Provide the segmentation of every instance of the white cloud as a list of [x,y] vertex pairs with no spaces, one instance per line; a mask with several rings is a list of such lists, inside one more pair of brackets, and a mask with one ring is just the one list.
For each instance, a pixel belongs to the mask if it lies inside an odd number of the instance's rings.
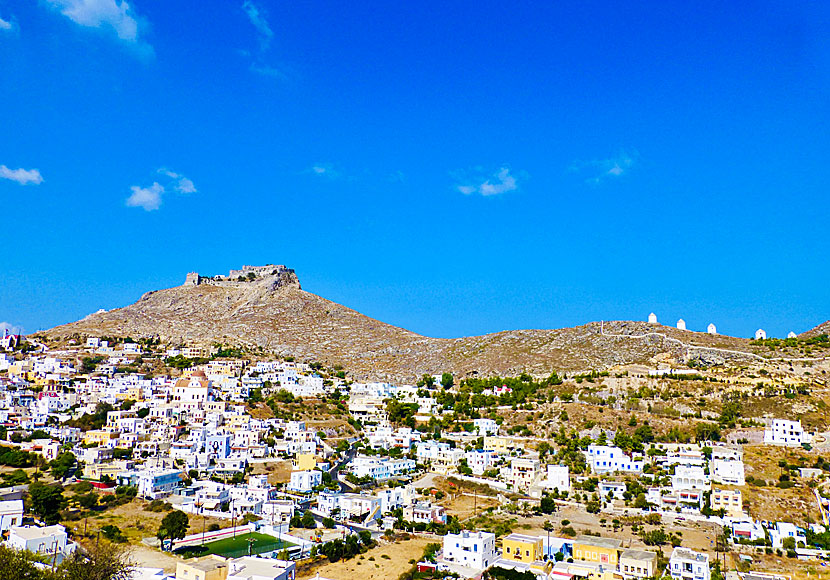
[[0,165],[0,178],[8,179],[16,182],[21,185],[25,185],[30,183],[35,184],[41,184],[43,179],[40,173],[37,169],[26,170],[21,168],[13,170],[4,165]]
[[8,334],[23,334],[23,329],[20,325],[15,325],[11,323],[3,321],[4,322],[0,322],[0,335],[2,335],[4,331]]
[[140,43],[139,32],[141,19],[132,8],[129,3],[124,0],[46,0],[47,3],[59,9],[61,13],[80,26],[98,28],[105,26],[112,28],[120,39],[130,43]]
[[490,177],[482,175],[479,167],[477,174],[469,177],[463,172],[455,176],[458,182],[454,188],[461,193],[467,195],[478,193],[483,196],[488,196],[497,195],[518,189],[518,182],[507,167],[502,167]]
[[254,4],[249,0],[245,0],[242,7],[250,21],[257,31],[259,35],[260,48],[265,51],[269,46],[274,34],[267,21],[262,11]]
[[338,177],[342,174],[335,168],[333,164],[329,163],[316,163],[306,172],[308,172],[318,176],[325,177],[333,179]]
[[11,30],[12,28],[12,23],[9,21],[4,20],[0,17],[0,30]]
[[586,172],[590,171],[593,175],[587,178],[585,182],[595,185],[599,184],[606,180],[620,177],[627,173],[635,164],[637,159],[636,152],[630,154],[624,151],[620,151],[620,153],[614,157],[606,159],[594,160],[586,162],[579,162],[572,164],[571,170],[578,172]]
[[126,205],[132,207],[141,207],[146,211],[158,210],[162,201],[162,195],[166,189],[156,181],[151,186],[144,188],[137,186],[131,186],[132,193],[126,201]]
[[196,193],[197,191],[194,182],[183,175],[163,168],[159,168],[158,173],[162,174],[175,180],[175,189],[180,193],[187,194]]

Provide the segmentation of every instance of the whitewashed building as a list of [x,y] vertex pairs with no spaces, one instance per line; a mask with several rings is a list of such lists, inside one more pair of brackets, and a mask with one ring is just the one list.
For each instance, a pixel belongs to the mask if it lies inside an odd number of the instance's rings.
[[495,533],[463,531],[459,534],[448,534],[443,537],[443,561],[480,571],[487,569],[498,557],[495,545]]
[[801,425],[800,421],[793,421],[781,419],[774,419],[771,425],[764,432],[764,444],[792,446],[799,446],[803,444],[812,442],[810,434],[804,431]]
[[303,470],[301,471],[292,471],[290,481],[288,487],[290,491],[305,493],[310,493],[316,487],[322,484],[322,472],[315,470]]
[[0,534],[7,532],[12,526],[20,526],[22,522],[24,507],[22,500],[9,500],[7,501],[0,501]]
[[672,552],[669,563],[669,572],[673,580],[711,580],[711,574],[709,566],[709,558],[707,554],[701,553],[682,547],[675,547]]
[[635,459],[627,455],[618,447],[614,446],[594,445],[590,445],[587,450],[586,457],[591,467],[593,473],[601,474],[617,472],[636,473],[641,473],[644,465],[642,459]]

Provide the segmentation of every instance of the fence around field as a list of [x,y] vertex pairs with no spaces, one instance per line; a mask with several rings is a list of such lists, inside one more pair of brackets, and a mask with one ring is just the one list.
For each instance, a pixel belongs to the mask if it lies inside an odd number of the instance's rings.
[[248,548],[228,551],[224,551],[220,554],[227,558],[237,558],[249,555],[256,555],[287,549],[288,543],[279,541],[277,543],[260,545],[259,546],[255,545],[250,549],[250,554]]

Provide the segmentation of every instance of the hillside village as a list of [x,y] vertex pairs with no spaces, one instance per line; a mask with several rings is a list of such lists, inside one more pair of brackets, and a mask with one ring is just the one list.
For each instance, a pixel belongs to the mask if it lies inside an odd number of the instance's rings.
[[[648,364],[624,365],[579,373],[455,378],[451,372],[424,374],[413,384],[353,381],[347,368],[271,355],[257,349],[219,344],[204,346],[163,344],[158,338],[83,336],[57,341],[44,336],[5,338],[0,361],[0,530],[7,545],[60,561],[81,545],[101,541],[134,546],[135,578],[176,580],[326,578],[341,580],[358,571],[372,578],[558,578],[707,580],[721,578],[767,579],[819,577],[830,550],[827,376],[830,340],[825,333],[808,338],[756,339],[760,348],[800,350],[807,356],[782,356],[741,364],[657,357]],[[221,283],[188,277],[192,285]]]

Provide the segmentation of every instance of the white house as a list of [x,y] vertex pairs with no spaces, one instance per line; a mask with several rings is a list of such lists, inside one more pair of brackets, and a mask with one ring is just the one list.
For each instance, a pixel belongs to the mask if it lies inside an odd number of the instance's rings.
[[23,500],[9,500],[7,501],[0,501],[0,533],[4,533],[14,526],[19,526],[22,524],[22,520],[24,509]]
[[174,469],[151,469],[140,471],[135,474],[137,487],[138,487],[138,496],[150,499],[155,499],[167,496],[175,489],[181,486],[183,481],[187,476],[182,470]]
[[709,478],[702,466],[690,466],[676,465],[675,472],[672,476],[672,491],[675,493],[682,490],[708,490],[710,486]]
[[620,448],[613,446],[590,445],[586,454],[588,462],[593,472],[599,474],[618,472],[641,473],[643,468],[643,461],[633,459],[625,454]]
[[763,340],[767,338],[766,332],[762,329],[759,328],[755,333],[755,340]]
[[711,335],[717,335],[717,329],[714,323],[710,323],[707,327],[707,333]]
[[745,471],[743,461],[739,460],[719,458],[713,455],[711,462],[712,481],[723,484],[741,486],[745,485]]
[[568,465],[559,465],[549,464],[547,467],[547,472],[546,477],[540,484],[542,488],[550,490],[557,489],[560,493],[565,492],[570,492],[569,469]]
[[294,562],[268,558],[261,558],[249,556],[245,556],[234,559],[228,561],[229,566],[227,580],[294,580],[296,573],[296,565]]
[[774,419],[771,425],[764,431],[764,443],[775,445],[798,446],[811,442],[811,438],[810,434],[804,431],[801,425],[800,421],[793,421],[781,419]]
[[467,465],[472,471],[476,475],[481,475],[492,466],[494,465],[496,456],[494,452],[489,450],[480,450],[476,449],[465,452],[464,457],[467,461]]
[[795,332],[791,331],[787,334],[787,338],[790,339],[798,338]]
[[687,330],[685,321],[682,319],[678,319],[676,327],[680,330]]
[[416,458],[420,461],[429,461],[434,464],[439,464],[447,466],[456,466],[460,460],[464,455],[464,450],[452,447],[447,443],[434,441],[418,442],[416,448]]
[[601,498],[620,499],[624,499],[624,494],[627,488],[625,483],[621,482],[601,481],[599,484],[599,495]]
[[443,560],[482,572],[491,565],[498,557],[495,546],[495,533],[463,531],[459,534],[448,534],[443,537]]
[[357,456],[350,462],[349,467],[350,471],[357,477],[369,477],[376,480],[381,480],[405,474],[415,469],[416,465],[415,460],[405,459],[399,459],[379,458],[363,456]]
[[303,470],[301,471],[292,471],[290,481],[288,488],[291,491],[306,493],[313,491],[313,488],[322,484],[322,472],[315,470]]
[[9,531],[9,536],[7,542],[10,547],[20,550],[28,550],[32,552],[51,556],[57,553],[58,557],[70,554],[75,550],[76,544],[69,542],[64,525],[54,525],[45,527],[27,526],[12,526]]
[[473,419],[474,430],[480,436],[493,435],[497,435],[499,427],[495,420],[486,418]]
[[707,554],[701,553],[682,547],[675,547],[672,552],[669,563],[669,572],[673,580],[711,580],[711,575],[709,564],[709,558]]
[[806,536],[805,531],[791,523],[785,522],[777,522],[769,531],[772,547],[778,549],[783,548],[783,541],[788,538],[793,538],[795,542],[796,547],[804,547],[806,544]]
[[656,314],[652,312],[652,313],[649,314],[648,319],[648,323],[651,324],[657,324],[658,320]]

